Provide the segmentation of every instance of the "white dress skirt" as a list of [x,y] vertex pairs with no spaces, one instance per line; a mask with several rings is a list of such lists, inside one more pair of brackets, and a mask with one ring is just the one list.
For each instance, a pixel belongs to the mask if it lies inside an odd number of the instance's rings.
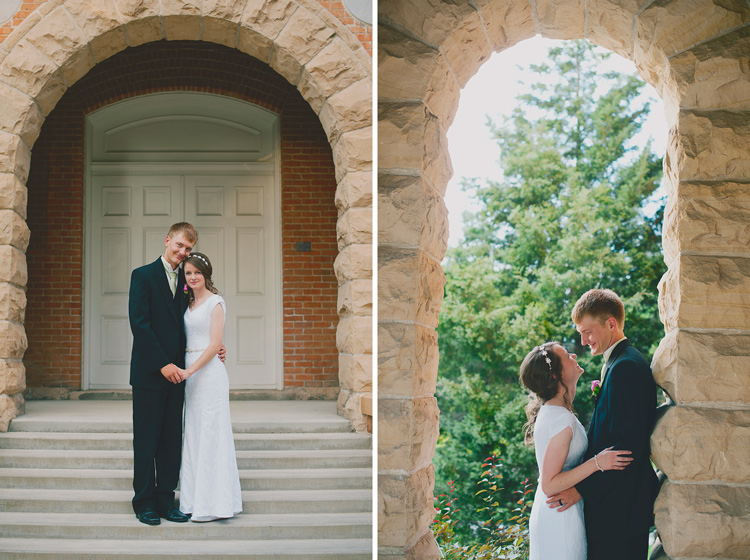
[[[539,483],[535,496],[529,523],[530,539],[530,560],[586,560],[587,550],[582,500],[563,512],[559,512],[546,504],[547,497],[543,492]],[[584,428],[575,416],[568,410],[560,406],[542,405],[535,423],[534,430],[535,452],[541,480],[543,459],[546,448],[552,438],[567,427],[572,427],[573,435],[563,470],[567,471],[579,465],[588,445],[587,436]]]
[[[211,361],[186,380],[184,434],[180,481],[180,511],[192,515],[192,521],[209,521],[230,517],[242,511],[242,498],[232,430],[229,403],[229,386],[226,368],[217,355]],[[196,309],[186,311],[184,317],[187,339],[186,368],[198,359],[210,342],[211,313],[217,305],[222,305],[226,315],[226,303],[216,293]]]

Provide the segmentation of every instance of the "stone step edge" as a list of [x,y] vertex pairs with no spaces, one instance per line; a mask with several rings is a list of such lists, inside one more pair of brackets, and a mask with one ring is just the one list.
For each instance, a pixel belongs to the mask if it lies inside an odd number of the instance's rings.
[[4,553],[49,554],[61,554],[72,553],[81,554],[85,557],[107,554],[141,558],[153,555],[167,555],[176,557],[214,555],[208,557],[241,556],[280,554],[312,554],[367,553],[372,551],[372,539],[340,539],[260,540],[211,540],[199,541],[189,540],[179,541],[167,540],[163,541],[155,540],[143,541],[129,540],[0,538],[0,548]]
[[[284,459],[293,458],[297,459],[318,458],[355,458],[370,457],[373,453],[368,449],[291,449],[287,450],[236,450],[237,458],[278,459]],[[0,449],[1,458],[11,458],[15,457],[24,458],[97,458],[128,459],[133,457],[133,451],[129,450],[53,449]]]
[[[312,434],[335,433],[354,433],[350,421],[344,420],[322,420],[308,426],[303,423],[283,422],[240,422],[231,424],[234,434],[275,434],[298,433]],[[112,422],[88,422],[84,421],[66,422],[30,421],[11,423],[9,427],[9,433],[47,432],[66,433],[132,433],[132,423]]]
[[[320,513],[313,515],[305,513],[288,513],[264,514],[242,513],[229,520],[223,521],[221,526],[252,527],[297,526],[323,525],[327,526],[350,525],[370,525],[373,521],[372,513],[366,512],[347,512],[345,513]],[[10,525],[53,525],[59,527],[84,525],[101,527],[132,525],[136,515],[127,513],[66,513],[8,512],[0,512],[0,527]],[[208,527],[212,525],[184,524],[168,524],[167,527],[178,529],[182,527]]]
[[[261,469],[239,469],[240,478],[252,479],[259,478],[279,479],[290,478],[327,478],[332,477],[336,478],[344,476],[372,477],[372,469],[368,467],[332,467],[330,468]],[[53,478],[57,477],[72,478],[121,478],[132,479],[133,473],[132,469],[95,469],[35,468],[9,467],[0,469],[0,478],[7,477]]]
[[[58,489],[52,492],[48,489],[4,488],[0,492],[0,499],[27,499],[53,501],[74,501],[78,500],[119,502],[124,501],[130,502],[134,493],[129,490],[104,490]],[[242,490],[242,502],[255,500],[256,502],[273,500],[288,501],[316,501],[327,500],[334,501],[344,499],[370,500],[372,496],[372,489],[366,488],[362,489],[284,490]],[[176,491],[176,499],[179,498],[179,491]]]

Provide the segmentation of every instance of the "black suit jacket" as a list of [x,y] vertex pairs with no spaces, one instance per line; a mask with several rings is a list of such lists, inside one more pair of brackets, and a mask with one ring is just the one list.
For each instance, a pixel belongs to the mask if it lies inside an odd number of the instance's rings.
[[596,472],[575,486],[584,499],[584,512],[588,540],[621,540],[633,535],[644,535],[652,525],[654,502],[657,490],[657,478],[650,462],[650,437],[654,426],[656,409],[656,388],[650,367],[642,355],[625,339],[615,347],[608,361],[607,371],[592,418],[588,434],[589,445],[583,460],[587,460],[607,447],[632,451],[633,462],[623,471]]
[[161,257],[152,263],[133,270],[131,277],[129,297],[129,320],[134,339],[132,349],[130,373],[130,385],[137,388],[153,390],[159,390],[172,385],[161,373],[160,369],[171,362],[184,369],[186,339],[183,317],[187,303],[183,291],[185,283],[184,275],[181,268],[178,273],[178,282],[175,295],[173,299]]

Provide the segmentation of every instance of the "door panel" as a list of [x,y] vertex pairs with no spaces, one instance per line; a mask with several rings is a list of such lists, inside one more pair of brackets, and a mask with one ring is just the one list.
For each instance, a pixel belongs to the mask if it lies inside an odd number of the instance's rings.
[[130,356],[132,341],[127,311],[130,276],[132,269],[152,261],[162,254],[167,225],[180,220],[174,210],[182,207],[181,176],[93,176],[90,191],[90,225],[87,232],[86,287],[87,298],[85,327],[87,343],[84,354],[84,375],[90,389],[105,389],[128,388]]
[[205,253],[212,262],[216,287],[227,302],[224,337],[228,351],[226,363],[232,388],[269,389],[282,388],[281,361],[280,295],[279,290],[275,214],[275,203],[273,174],[241,176],[185,176],[186,220],[194,224],[199,233],[196,250]]

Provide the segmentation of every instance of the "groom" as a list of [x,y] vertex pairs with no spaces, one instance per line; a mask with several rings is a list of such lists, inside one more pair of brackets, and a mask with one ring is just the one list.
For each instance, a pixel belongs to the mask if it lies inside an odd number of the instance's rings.
[[596,289],[584,293],[574,306],[572,317],[581,338],[582,345],[590,347],[592,355],[604,355],[602,371],[603,381],[597,400],[588,433],[589,444],[583,462],[612,445],[615,449],[632,451],[633,462],[624,470],[596,472],[573,487],[549,498],[548,505],[564,511],[583,498],[589,560],[621,560],[646,559],[648,552],[648,534],[652,523],[653,505],[657,490],[657,478],[650,462],[650,436],[655,422],[656,402],[656,388],[649,365],[639,351],[634,348],[623,333],[625,314],[623,303],[613,291]]
[[185,279],[180,265],[190,254],[198,238],[195,228],[190,223],[183,222],[172,225],[166,237],[164,254],[154,262],[136,269],[132,272],[129,296],[129,316],[133,339],[130,373],[133,399],[134,496],[132,503],[137,518],[144,524],[159,525],[161,517],[174,522],[187,522],[188,517],[175,508],[174,499],[180,471],[182,439],[182,415],[184,399],[184,387],[177,368],[184,368],[186,340],[183,319],[187,303],[183,294]]

